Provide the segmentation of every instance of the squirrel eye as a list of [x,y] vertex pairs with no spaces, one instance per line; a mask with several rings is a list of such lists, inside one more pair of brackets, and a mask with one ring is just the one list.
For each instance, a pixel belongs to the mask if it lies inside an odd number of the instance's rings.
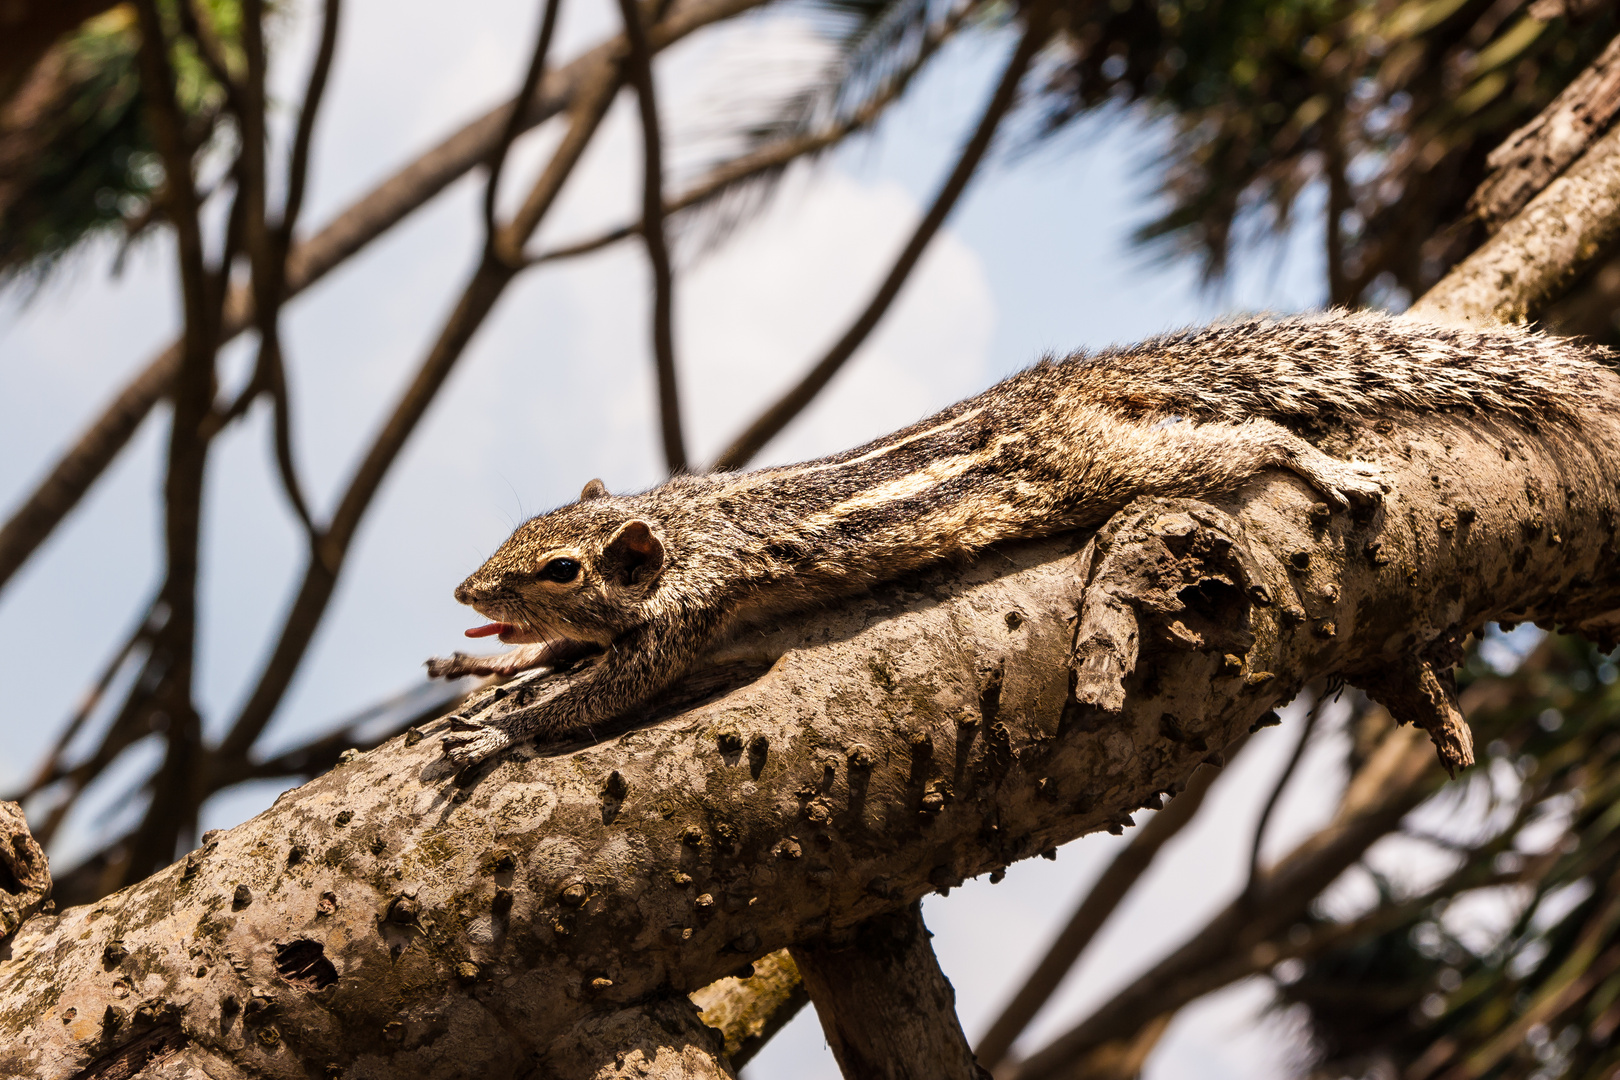
[[576,560],[568,558],[557,558],[549,561],[542,569],[539,576],[546,580],[561,583],[565,583],[573,580],[577,577],[579,570],[579,565]]

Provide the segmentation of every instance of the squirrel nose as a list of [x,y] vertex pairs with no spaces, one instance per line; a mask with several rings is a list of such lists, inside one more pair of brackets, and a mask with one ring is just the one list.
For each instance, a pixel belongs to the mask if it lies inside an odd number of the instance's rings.
[[459,585],[454,592],[454,597],[458,603],[469,605],[474,602],[475,596],[473,589],[469,587],[471,578]]

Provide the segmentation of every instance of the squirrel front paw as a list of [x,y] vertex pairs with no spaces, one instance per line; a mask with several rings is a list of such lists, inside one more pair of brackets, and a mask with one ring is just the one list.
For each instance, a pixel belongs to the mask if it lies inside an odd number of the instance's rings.
[[483,725],[469,731],[446,736],[440,741],[446,757],[459,768],[479,763],[515,744],[517,740],[505,730],[491,725]]
[[457,652],[448,657],[434,657],[425,662],[430,678],[451,679],[470,675],[506,677],[545,664],[551,657],[547,643],[518,646],[504,653],[485,656],[475,656]]

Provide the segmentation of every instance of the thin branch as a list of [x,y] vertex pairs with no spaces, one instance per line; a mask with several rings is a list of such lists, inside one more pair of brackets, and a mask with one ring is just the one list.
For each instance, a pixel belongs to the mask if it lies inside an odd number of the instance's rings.
[[1298,740],[1290,757],[1277,779],[1257,820],[1252,840],[1244,896],[1255,897],[1261,881],[1260,856],[1266,831],[1275,808],[1297,768],[1311,739],[1326,701],[1326,693],[1316,696],[1303,723]]
[[999,125],[1016,101],[1019,84],[1032,61],[1054,31],[1052,8],[1039,4],[1027,10],[1028,23],[976,128],[930,208],[871,300],[847,331],[802,380],[762,413],[715,461],[715,470],[740,469],[811,402],[850,358],[883,317],[923,253],[962,194],[991,143]]
[[[973,5],[960,5],[928,35],[910,64],[852,113],[816,131],[786,136],[714,166],[697,182],[664,205],[665,218],[709,200],[736,185],[779,170],[797,160],[814,155],[873,125],[892,103],[900,99],[914,77],[949,37],[957,31]],[[528,259],[526,265],[534,266],[591,253],[641,233],[643,223],[639,221],[604,231],[592,237],[538,253]]]
[[[136,7],[141,39],[140,56],[141,81],[155,140],[165,167],[167,215],[176,232],[185,325],[182,359],[172,391],[173,410],[164,488],[164,534],[167,565],[160,596],[170,612],[158,651],[169,654],[162,678],[151,692],[151,704],[168,718],[166,755],[152,786],[153,796],[131,851],[130,872],[143,875],[172,858],[177,824],[187,816],[189,785],[184,782],[193,754],[200,750],[200,724],[193,702],[200,510],[208,442],[201,429],[212,405],[217,328],[209,307],[210,275],[204,255],[191,147],[185,135],[185,118],[177,100],[167,38],[155,0],[138,0]],[[131,695],[131,704],[146,695],[138,686]]]
[[636,0],[618,0],[628,46],[626,62],[627,74],[637,93],[643,138],[643,200],[642,233],[652,272],[654,287],[652,338],[657,377],[660,426],[666,466],[671,473],[685,472],[688,466],[682,429],[673,334],[673,275],[664,224],[662,146],[650,50]]
[[483,201],[483,216],[487,247],[496,258],[503,258],[502,253],[493,248],[499,229],[496,220],[496,204],[502,173],[512,145],[523,126],[524,104],[532,98],[543,74],[560,4],[558,0],[546,0],[531,60],[519,90],[509,107],[508,116],[492,156]]
[[[1152,864],[1161,848],[1194,818],[1214,780],[1222,775],[1221,770],[1206,765],[1194,772],[1185,789],[1134,833],[1130,844],[1120,851],[1083,897],[1064,929],[1058,934],[1043,957],[976,1046],[974,1051],[981,1066],[992,1071],[1005,1060],[1013,1044],[1058,988],[1103,925]],[[1240,749],[1245,738],[1227,748],[1228,758]]]
[[301,522],[313,548],[319,536],[303,494],[292,457],[290,411],[279,331],[279,311],[284,292],[285,252],[278,242],[280,233],[270,220],[268,185],[266,103],[267,60],[263,35],[264,0],[243,0],[241,41],[246,58],[246,75],[240,92],[242,141],[240,178],[246,203],[245,228],[259,347],[247,401],[261,393],[270,393],[273,405],[272,433],[274,458],[286,498]]
[[154,601],[148,604],[144,614],[107,663],[93,684],[83,695],[69,722],[56,738],[52,748],[36,772],[33,780],[9,801],[20,801],[61,779],[63,775],[61,760],[67,748],[101,702],[110,686],[129,658],[144,646],[150,646],[166,620],[166,609]]
[[341,0],[324,0],[321,37],[306,87],[288,165],[287,192],[278,230],[283,263],[292,247],[292,235],[301,212],[307,184],[310,151],[316,119],[323,101],[335,52],[338,31],[341,20]]
[[[395,459],[471,339],[517,272],[486,256],[463,289],[460,299],[414,378],[363,459],[337,507],[317,551],[313,552],[276,644],[248,700],[232,724],[217,753],[226,760],[245,755],[273,715],[305,653],[329,601],[343,563],[360,522]],[[578,88],[570,114],[570,127],[513,222],[501,230],[501,241],[519,249],[555,199],[599,125],[621,83],[618,65],[606,66]]]
[[[290,298],[308,288],[487,158],[504,127],[509,107],[504,104],[459,129],[354,202],[310,239],[292,248],[287,261],[286,296]],[[4,585],[65,517],[123,449],[153,407],[168,392],[181,360],[182,342],[175,342],[153,358],[84,430],[0,529],[0,586]],[[536,126],[568,107],[578,88],[604,66],[616,63],[625,43],[613,37],[550,74],[524,110],[524,128]],[[696,0],[681,6],[659,24],[651,40],[655,48],[663,49],[702,28],[762,5],[766,0]],[[253,325],[252,302],[247,288],[232,288],[219,331],[222,343]]]

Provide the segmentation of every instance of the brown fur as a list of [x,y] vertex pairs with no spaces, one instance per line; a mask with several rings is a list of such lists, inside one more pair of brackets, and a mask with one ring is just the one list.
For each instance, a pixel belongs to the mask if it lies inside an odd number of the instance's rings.
[[[681,476],[642,494],[612,497],[594,480],[579,501],[524,523],[456,592],[458,599],[515,628],[502,639],[525,647],[497,658],[454,657],[429,663],[433,674],[501,673],[571,662],[588,649],[603,653],[579,687],[445,744],[456,761],[478,760],[523,737],[576,735],[648,701],[742,623],[840,598],[945,558],[968,558],[999,541],[1097,526],[1138,494],[1206,497],[1229,491],[1267,467],[1293,470],[1337,505],[1381,497],[1377,468],[1329,458],[1279,421],[1357,422],[1414,411],[1479,410],[1534,425],[1577,427],[1583,411],[1616,408],[1620,386],[1604,351],[1521,329],[1466,330],[1431,326],[1380,315],[1330,312],[1288,319],[1253,319],[1162,336],[1132,347],[1045,361],[918,424],[827,459],[745,473]],[[539,575],[558,556],[578,562],[578,578],[562,584]]]

